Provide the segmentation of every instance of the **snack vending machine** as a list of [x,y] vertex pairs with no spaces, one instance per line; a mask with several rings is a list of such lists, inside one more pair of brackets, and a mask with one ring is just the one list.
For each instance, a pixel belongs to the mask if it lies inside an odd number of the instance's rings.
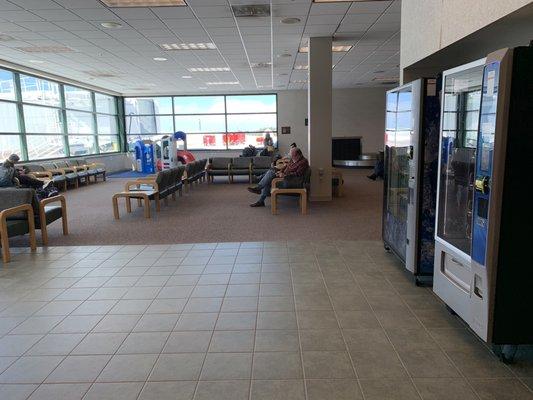
[[501,356],[505,360],[513,357],[516,345],[533,343],[533,272],[530,249],[533,235],[533,208],[527,192],[527,185],[531,181],[533,138],[533,46],[495,51],[480,63],[445,73],[443,122],[441,137],[441,156],[439,180],[434,292],[484,340],[502,350]]
[[433,275],[433,260],[435,213],[435,196],[437,177],[440,106],[437,79],[420,79],[387,92],[386,103],[386,122],[384,164],[383,237],[385,248],[398,256],[405,264],[406,269],[413,273],[417,285],[423,278]]

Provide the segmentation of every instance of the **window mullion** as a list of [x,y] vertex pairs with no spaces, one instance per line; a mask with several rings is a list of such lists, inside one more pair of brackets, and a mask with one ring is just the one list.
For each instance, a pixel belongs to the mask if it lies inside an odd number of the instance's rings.
[[59,84],[60,90],[59,89],[60,96],[61,118],[62,118],[61,125],[62,123],[63,139],[65,156],[70,158],[70,147],[68,135],[68,126],[66,112],[66,103],[65,99],[64,86],[63,84]]
[[22,99],[20,79],[20,75],[17,73],[13,73],[14,82],[15,86],[15,96],[17,107],[17,113],[19,129],[19,141],[21,146],[22,154],[22,159],[29,161],[29,155],[26,137],[26,132],[24,116],[24,112],[22,103]]

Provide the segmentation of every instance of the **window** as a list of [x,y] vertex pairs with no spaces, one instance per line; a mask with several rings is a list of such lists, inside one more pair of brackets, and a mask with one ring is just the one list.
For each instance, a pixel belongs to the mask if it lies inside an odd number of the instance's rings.
[[[1,158],[16,152],[23,160],[36,160],[115,152],[120,151],[119,126],[117,101],[115,97],[68,85],[11,71],[0,69],[0,152]],[[20,89],[16,84],[20,80]]]
[[125,98],[126,128],[129,144],[140,139],[159,139],[162,135],[180,131],[187,133],[187,149],[192,150],[214,150],[241,149],[249,145],[263,148],[265,135],[269,133],[276,145],[277,139],[277,99],[275,93],[266,95],[239,95],[154,97]]

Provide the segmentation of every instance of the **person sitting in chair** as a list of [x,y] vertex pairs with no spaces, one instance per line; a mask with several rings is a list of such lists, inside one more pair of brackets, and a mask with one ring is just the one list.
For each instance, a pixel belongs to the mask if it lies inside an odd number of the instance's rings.
[[276,172],[275,169],[271,169],[264,174],[258,184],[259,185],[248,187],[248,191],[261,195],[258,201],[250,205],[252,207],[264,207],[266,198],[270,193],[272,180],[277,177],[285,178],[283,182],[282,182],[280,187],[287,188],[302,186],[304,175],[309,166],[308,160],[303,155],[301,150],[295,147],[290,150],[291,161],[282,169]]
[[0,187],[15,187],[19,186],[24,188],[45,189],[49,186],[53,186],[51,180],[42,181],[20,172],[15,165],[20,159],[18,155],[13,154],[8,157],[3,164],[0,164]]

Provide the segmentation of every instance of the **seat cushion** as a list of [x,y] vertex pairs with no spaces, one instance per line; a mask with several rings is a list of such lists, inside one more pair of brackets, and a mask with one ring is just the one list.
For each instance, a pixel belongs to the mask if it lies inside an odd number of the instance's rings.
[[27,220],[8,220],[7,223],[7,227],[8,237],[19,236],[29,233],[29,226]]
[[52,177],[52,181],[55,183],[62,183],[66,181],[66,177],[62,175],[57,175]]
[[[60,206],[55,206],[49,205],[51,206],[45,206],[46,225],[48,225],[57,220],[61,218],[62,218],[62,210]],[[41,226],[41,222],[38,217],[37,215],[36,218],[35,225],[38,230]]]
[[71,181],[73,180],[77,180],[78,178],[78,174],[76,173],[66,173],[65,176],[67,180]]
[[228,170],[226,169],[224,170],[209,170],[208,173],[210,175],[219,176],[228,175]]
[[249,168],[250,164],[251,164],[252,158],[250,157],[237,157],[232,159],[232,169],[244,169]]

